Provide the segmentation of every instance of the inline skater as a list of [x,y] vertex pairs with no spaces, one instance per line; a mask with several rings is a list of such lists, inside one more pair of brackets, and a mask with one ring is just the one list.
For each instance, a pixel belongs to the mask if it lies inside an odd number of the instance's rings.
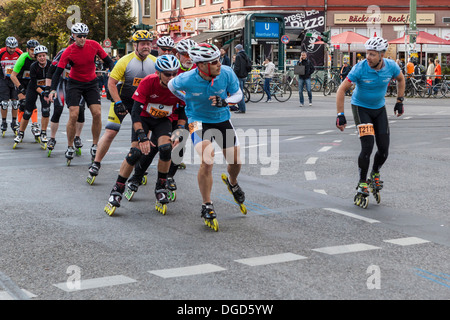
[[[18,95],[19,105],[18,116],[17,121],[18,119],[19,124],[25,111],[25,103],[27,87],[30,80],[30,68],[31,64],[35,62],[34,48],[39,46],[39,42],[34,39],[28,40],[26,45],[27,47],[25,52],[21,54],[14,66],[13,71],[11,74],[11,80],[14,84],[16,88]],[[38,123],[37,107],[33,111],[31,118],[32,122],[31,131],[37,141],[40,135],[40,131]]]
[[[50,121],[51,134],[47,144],[48,155],[49,157],[56,144],[56,132],[58,131],[60,118],[61,117],[66,99],[66,93],[71,65],[68,64],[61,75],[56,88],[56,97],[53,102],[54,109]],[[74,140],[74,146],[78,154],[81,154],[81,148],[83,145],[81,139],[81,132],[83,128],[85,120],[85,103],[83,97],[80,102],[80,110],[76,125],[76,132]],[[46,78],[46,84],[47,88],[51,87],[52,76],[56,70],[58,64],[62,54],[66,48],[63,48],[58,52],[53,60]],[[75,40],[71,34],[67,45],[74,44]],[[49,101],[48,94],[47,95],[46,100]]]
[[[134,175],[128,180],[128,188],[124,196],[129,200],[131,200],[134,194],[138,189],[141,183],[146,180],[145,175],[148,168],[158,152],[158,148],[152,147],[149,154],[141,157],[140,161],[136,165]],[[180,62],[180,67],[177,74],[181,74],[197,67],[193,62],[188,53],[190,48],[197,44],[195,41],[188,39],[184,39],[177,43],[176,48],[177,51],[176,56]],[[167,181],[167,186],[169,193],[169,199],[173,201],[176,199],[176,194],[177,186],[174,177],[179,167],[180,168],[185,168],[185,164],[183,163],[176,164],[173,160],[170,165]],[[174,112],[170,117],[172,124],[172,132],[180,128],[184,129],[184,126],[179,127],[178,120],[178,112]],[[152,137],[151,141],[155,146],[158,142]],[[183,158],[183,150],[180,150],[180,157]],[[183,137],[180,137],[180,143]],[[186,121],[188,119],[182,119]]]
[[158,57],[155,65],[156,73],[146,76],[140,83],[133,96],[134,102],[131,114],[133,125],[133,129],[131,149],[122,164],[120,170],[117,180],[111,192],[107,206],[104,208],[107,214],[112,215],[120,204],[125,187],[125,183],[132,172],[135,165],[139,160],[142,154],[147,155],[150,151],[151,143],[148,137],[149,130],[156,137],[158,150],[160,155],[158,166],[158,176],[155,188],[156,205],[156,209],[164,215],[166,212],[166,205],[168,202],[166,186],[167,174],[170,166],[172,146],[171,139],[172,134],[171,129],[171,123],[168,116],[176,110],[180,104],[184,105],[184,102],[172,94],[170,90],[167,88],[167,84],[171,78],[175,77],[180,65],[178,59],[172,55],[164,55]]
[[48,51],[46,47],[42,45],[34,47],[34,54],[37,61],[31,64],[30,69],[30,80],[27,86],[25,108],[24,112],[18,133],[14,140],[15,143],[13,148],[17,147],[17,144],[22,142],[24,137],[24,133],[34,109],[36,109],[36,102],[39,95],[41,104],[41,123],[42,129],[37,140],[41,145],[44,150],[46,149],[48,140],[47,141],[46,129],[48,126],[50,111],[50,104],[44,99],[46,86],[45,85],[46,74],[47,74],[51,64],[51,62],[47,57]]
[[237,77],[232,69],[227,66],[221,66],[220,59],[220,52],[216,45],[202,43],[190,48],[189,55],[198,68],[181,74],[169,82],[169,88],[172,92],[180,97],[185,97],[186,105],[185,111],[189,124],[189,130],[195,149],[200,156],[202,162],[199,169],[197,178],[203,202],[201,212],[206,224],[214,230],[218,232],[218,224],[211,196],[212,185],[213,181],[212,174],[214,155],[212,141],[215,140],[221,148],[228,163],[227,169],[229,176],[223,173],[222,178],[235,200],[240,206],[242,213],[246,213],[244,193],[238,184],[237,179],[241,166],[239,155],[240,149],[237,137],[230,119],[231,115],[226,103],[238,103],[242,98],[242,94]]
[[114,67],[110,75],[108,82],[108,88],[114,102],[111,103],[107,122],[104,133],[99,142],[95,158],[89,169],[89,176],[86,181],[92,185],[95,179],[98,174],[101,166],[101,162],[109,149],[114,139],[119,131],[123,120],[127,114],[131,112],[133,105],[133,95],[141,80],[150,74],[155,73],[155,64],[156,58],[150,54],[153,37],[151,33],[145,30],[138,30],[133,34],[132,39],[135,51],[121,58]]
[[[361,145],[361,151],[358,158],[359,178],[354,203],[364,208],[368,206],[369,188],[374,195],[377,202],[381,202],[379,192],[383,186],[380,176],[380,170],[388,156],[390,137],[389,126],[385,103],[385,96],[390,80],[396,78],[398,96],[394,109],[394,113],[398,117],[404,113],[403,105],[405,85],[405,80],[402,72],[394,60],[384,58],[388,45],[387,40],[379,37],[372,37],[366,41],[365,45],[367,58],[355,65],[338,89],[336,98],[337,112],[336,127],[343,132],[346,126],[346,119],[344,113],[345,92],[354,84],[356,85],[351,98],[353,117],[358,129]],[[377,147],[369,180],[367,178],[370,162],[370,158],[375,142]]]
[[96,74],[95,57],[98,55],[109,67],[111,71],[114,66],[113,61],[104,50],[96,41],[87,39],[89,29],[87,25],[83,23],[76,23],[71,27],[71,32],[75,42],[66,49],[63,53],[52,78],[52,83],[50,95],[50,101],[53,101],[56,96],[56,90],[59,79],[65,68],[68,63],[72,65],[69,75],[69,82],[67,90],[67,104],[69,107],[69,119],[66,126],[68,145],[65,155],[67,159],[67,164],[69,165],[74,156],[75,151],[74,146],[74,141],[76,130],[76,123],[80,111],[79,104],[81,97],[84,97],[92,115],[92,135],[93,143],[90,151],[92,158],[94,158],[101,130],[101,98]]
[[23,52],[18,47],[18,40],[14,37],[7,37],[5,43],[5,47],[0,50],[0,61],[1,67],[0,72],[3,72],[0,76],[0,90],[1,112],[2,121],[1,126],[2,136],[4,136],[7,129],[7,119],[8,107],[11,103],[11,118],[12,116],[11,127],[12,131],[16,134],[19,126],[17,123],[18,106],[19,104],[16,90],[10,77],[17,60]]

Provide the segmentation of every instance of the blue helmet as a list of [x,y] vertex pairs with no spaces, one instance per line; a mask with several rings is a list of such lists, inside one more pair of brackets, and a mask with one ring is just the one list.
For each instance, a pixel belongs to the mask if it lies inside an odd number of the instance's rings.
[[156,61],[155,68],[156,70],[161,72],[170,71],[177,71],[180,67],[180,63],[178,59],[173,55],[161,55],[163,56],[158,56]]

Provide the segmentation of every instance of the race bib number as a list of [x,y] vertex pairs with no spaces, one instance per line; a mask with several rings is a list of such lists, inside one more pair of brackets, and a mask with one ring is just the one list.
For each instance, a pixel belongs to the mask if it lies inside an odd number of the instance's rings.
[[156,118],[161,118],[168,117],[172,112],[173,106],[169,106],[160,104],[152,104],[150,103],[143,109],[153,117]]
[[23,73],[23,79],[28,79],[32,78],[30,76],[30,72],[29,70],[25,70]]
[[63,74],[63,79],[67,80],[69,79],[70,71],[69,69],[64,69]]
[[133,86],[136,86],[137,87],[140,83],[142,79],[143,78],[134,78],[133,81]]
[[369,135],[373,136],[375,135],[374,130],[373,124],[369,123],[370,124],[361,124],[357,126],[359,135],[359,137],[367,136]]
[[9,77],[10,77],[13,71],[13,67],[6,67],[6,76]]
[[194,121],[196,122],[189,123],[188,128],[190,134],[191,134],[199,130],[202,130],[202,122],[198,121]]
[[37,82],[37,86],[44,87],[45,85],[45,79],[38,79]]

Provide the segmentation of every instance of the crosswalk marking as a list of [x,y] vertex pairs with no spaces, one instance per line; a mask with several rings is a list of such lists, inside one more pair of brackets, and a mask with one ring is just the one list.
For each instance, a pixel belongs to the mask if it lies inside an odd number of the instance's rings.
[[344,245],[327,247],[312,249],[314,251],[322,253],[331,255],[349,253],[364,251],[371,250],[381,249],[382,248],[362,243],[358,243],[356,244]]
[[80,280],[78,288],[75,284],[68,285],[68,282],[64,282],[53,285],[64,291],[69,292],[84,290],[104,287],[111,286],[127,284],[137,282],[137,280],[121,275],[114,276],[98,278],[84,280]]
[[430,242],[430,241],[416,237],[405,237],[407,238],[402,238],[386,240],[382,240],[385,242],[394,244],[404,246],[419,244],[426,243]]
[[303,256],[290,253],[281,253],[283,254],[279,254],[264,256],[250,258],[235,260],[236,262],[251,266],[256,266],[272,264],[293,261],[295,261],[303,259],[307,259],[308,258]]
[[368,218],[363,216],[357,215],[352,213],[337,209],[331,208],[324,208],[324,210],[330,211],[336,213],[350,217],[365,221],[371,223],[379,223],[380,221],[373,219]]
[[200,264],[202,265],[197,265],[185,267],[168,269],[165,269],[149,271],[148,272],[163,278],[169,278],[187,276],[197,275],[202,274],[222,271],[226,270],[226,269],[216,265],[212,264]]

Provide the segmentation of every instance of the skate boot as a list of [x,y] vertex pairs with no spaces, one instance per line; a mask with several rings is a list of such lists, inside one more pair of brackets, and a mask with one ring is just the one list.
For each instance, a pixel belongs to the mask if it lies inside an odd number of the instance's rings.
[[174,202],[176,199],[176,193],[177,187],[175,181],[173,177],[168,177],[167,180],[166,185],[168,192],[168,197],[171,202]]
[[100,162],[93,162],[89,168],[89,175],[87,179],[87,182],[91,185],[93,184],[96,178],[96,177],[99,173],[101,166]]
[[19,123],[15,122],[17,121],[12,121],[14,122],[11,122],[11,128],[15,135],[17,135],[20,127]]
[[125,187],[125,185],[121,183],[116,182],[110,194],[109,201],[108,199],[108,204],[105,206],[104,211],[110,216],[112,216],[117,208],[120,207],[120,204]]
[[368,207],[369,201],[369,197],[368,199],[369,193],[368,186],[367,182],[361,182],[356,186],[357,191],[356,195],[354,197],[354,204],[361,207],[362,208],[366,209]]
[[67,166],[70,166],[71,161],[74,157],[75,149],[71,146],[69,146],[65,153],[65,156],[67,160]]
[[35,141],[38,143],[40,143],[40,133],[41,135],[40,127],[38,123],[32,123],[31,130],[31,131],[35,138]]
[[216,218],[216,214],[212,203],[204,203],[206,204],[202,204],[201,216],[204,220],[205,225],[206,225],[212,229],[217,232],[219,228],[218,222]]
[[51,153],[53,150],[56,144],[56,140],[54,138],[50,138],[48,141],[47,145],[48,153],[48,157],[50,157]]
[[224,172],[221,177],[223,182],[226,184],[229,191],[233,196],[235,201],[239,206],[242,213],[245,214],[247,213],[247,209],[245,205],[244,204],[245,198],[245,194],[237,183],[235,186],[232,186],[228,179],[227,175]]
[[156,198],[155,209],[162,214],[165,215],[167,211],[167,204],[169,201],[167,194],[166,183],[166,181],[162,179],[158,179],[158,180],[155,187],[155,196]]
[[40,140],[41,148],[44,150],[48,149],[47,148],[48,141],[46,133],[46,131],[41,131],[40,138]]
[[24,133],[23,131],[19,131],[19,132],[15,138],[14,137],[14,142],[13,149],[15,149],[16,148],[18,144],[22,142],[24,137]]
[[97,150],[97,145],[93,144],[91,147],[90,151],[91,157],[92,162],[94,162]]
[[1,125],[2,137],[4,137],[7,129],[7,122],[2,122]]
[[81,139],[79,136],[76,136],[74,139],[74,146],[76,150],[76,155],[80,156],[81,154],[81,149],[83,146]]
[[139,186],[141,185],[142,179],[139,178],[134,175],[128,180],[127,187],[127,189],[124,194],[126,199],[129,201],[131,201],[134,195],[138,190]]
[[370,175],[370,179],[368,181],[370,193],[371,191],[377,203],[379,204],[381,200],[380,193],[380,191],[383,187],[383,181],[380,180],[380,174],[372,171]]

